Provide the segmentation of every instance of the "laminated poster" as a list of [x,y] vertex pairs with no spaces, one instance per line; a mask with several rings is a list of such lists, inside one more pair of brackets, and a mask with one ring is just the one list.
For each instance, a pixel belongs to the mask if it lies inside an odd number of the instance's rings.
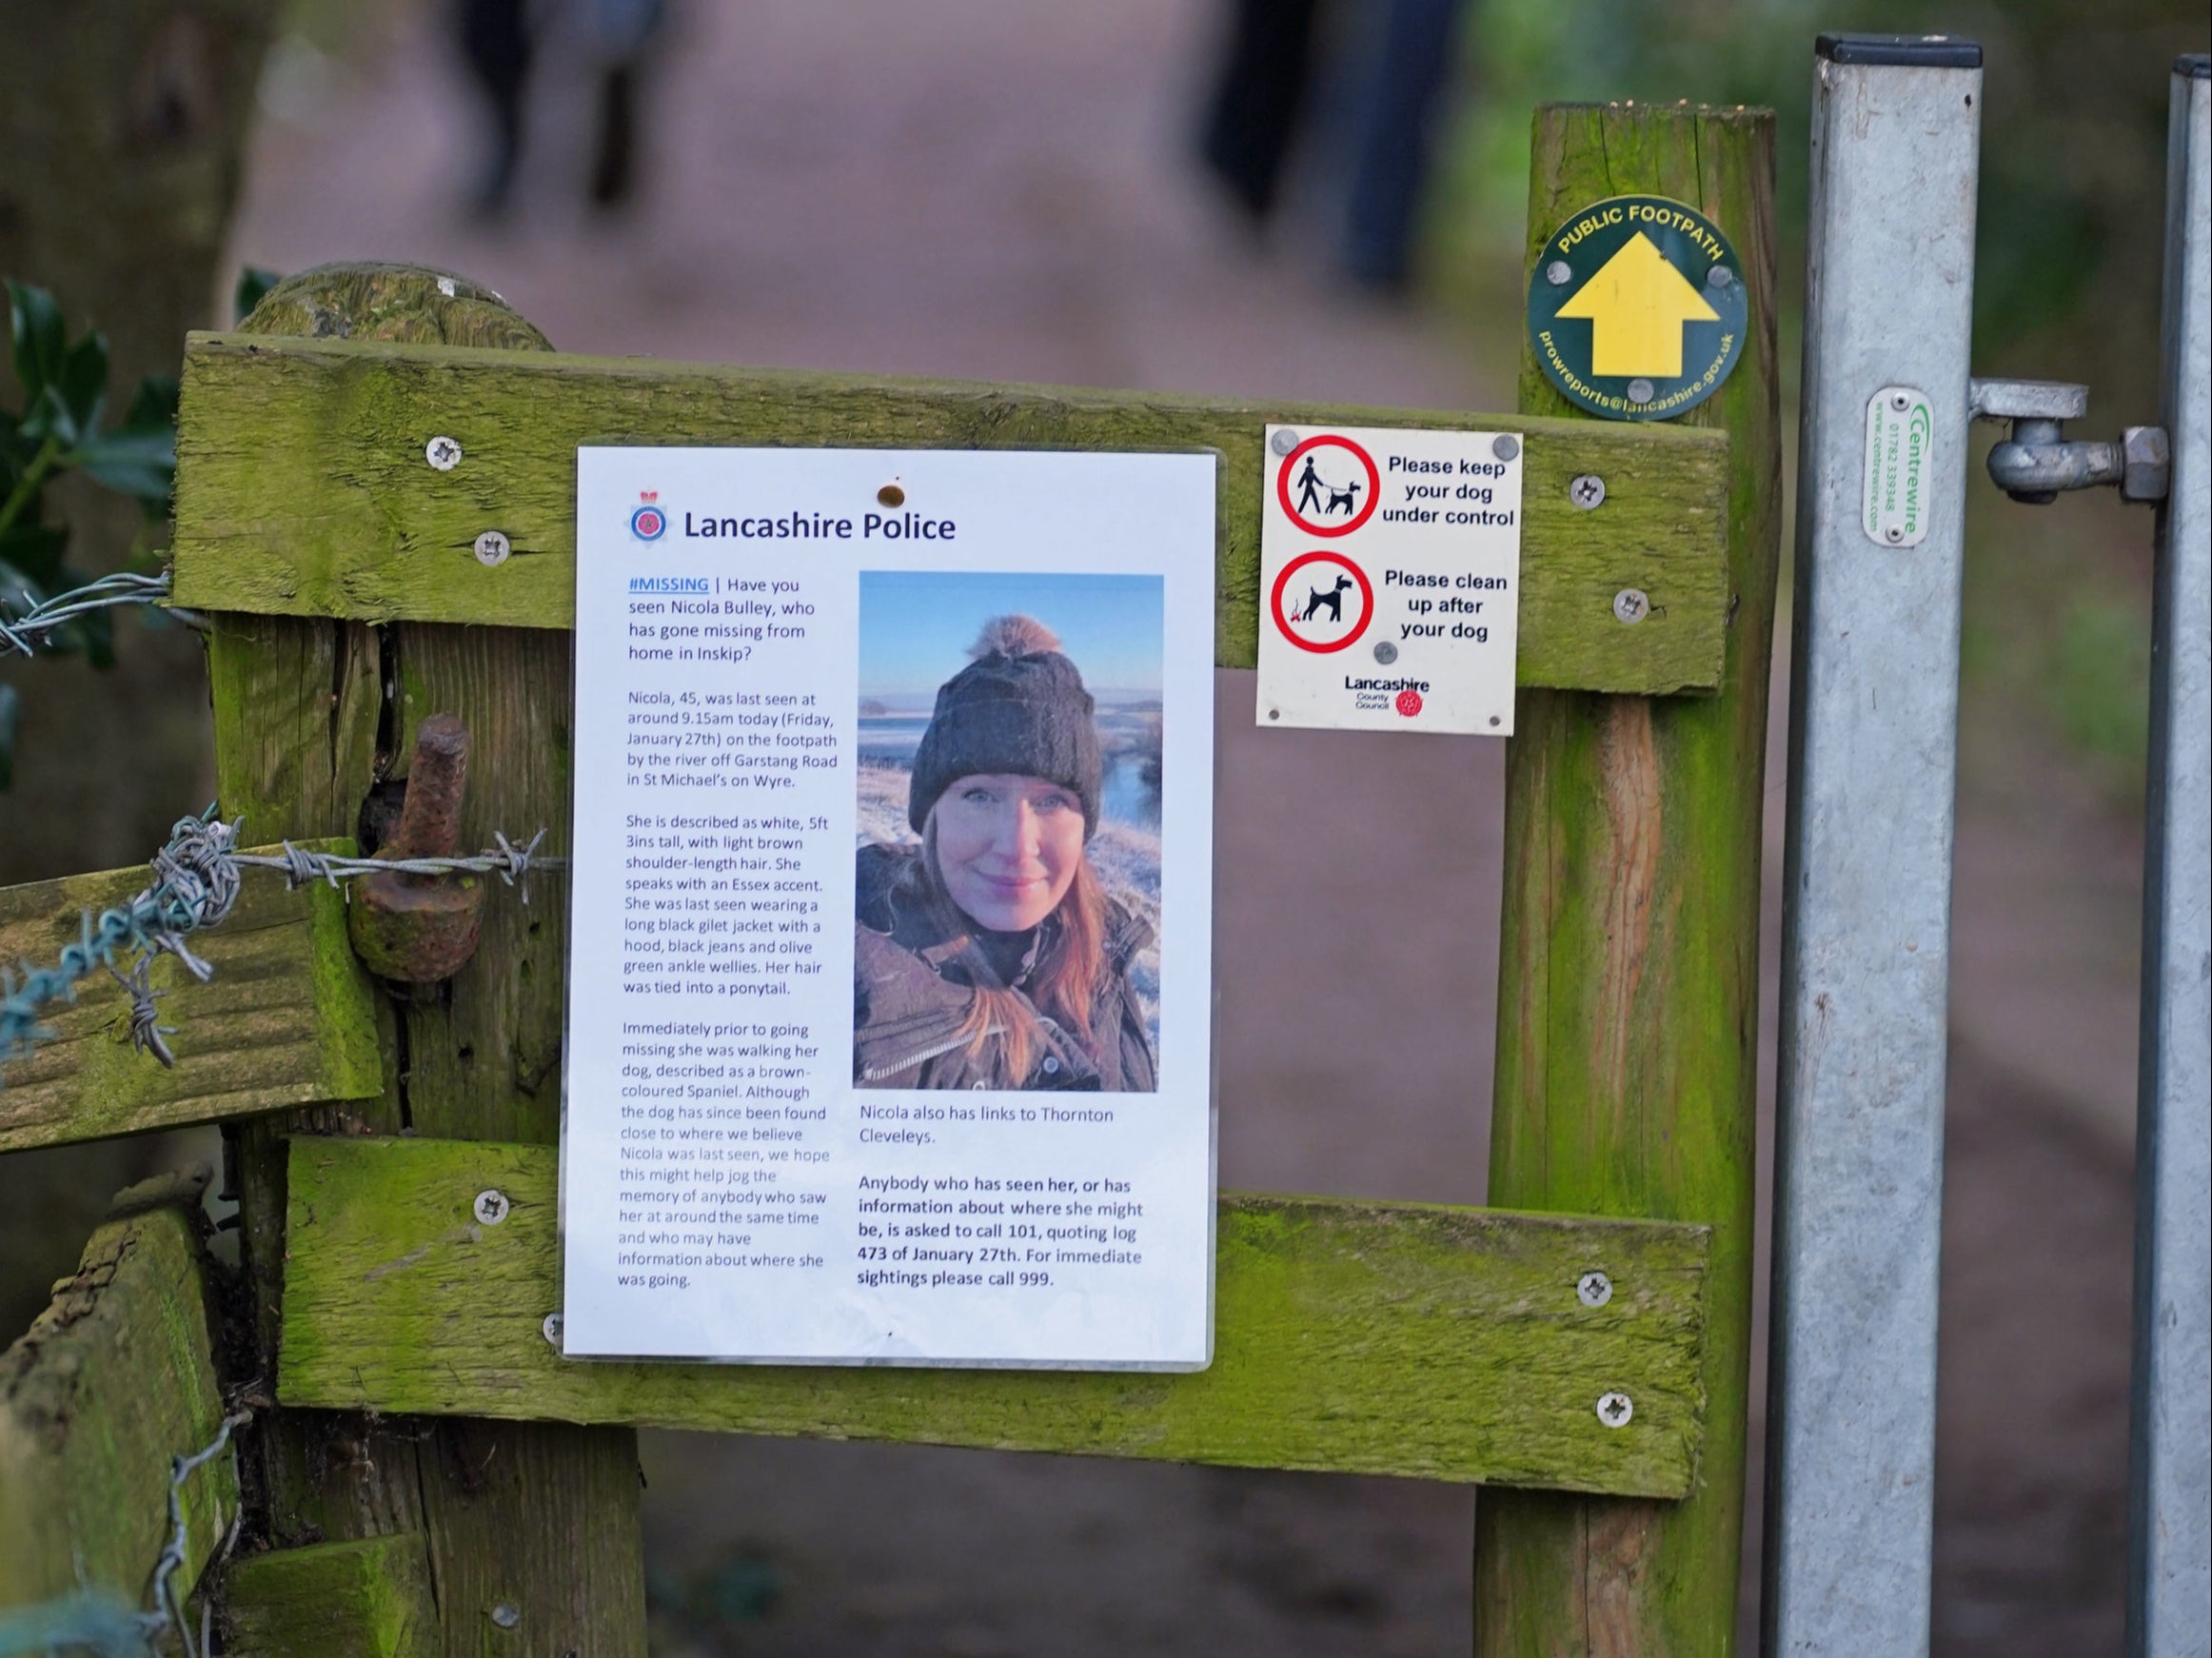
[[562,1189],[566,1356],[1193,1371],[1211,1359],[1215,1177],[1212,1069],[1213,651],[1215,462],[1212,455],[787,449],[589,448],[579,450],[573,843]]

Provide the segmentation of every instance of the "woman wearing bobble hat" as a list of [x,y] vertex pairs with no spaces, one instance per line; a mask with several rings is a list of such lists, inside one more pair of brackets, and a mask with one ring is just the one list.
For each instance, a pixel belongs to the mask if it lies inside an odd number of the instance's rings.
[[1157,1066],[1129,968],[1150,938],[1150,930],[1104,892],[1086,853],[1097,826],[1102,768],[1091,697],[1055,635],[1033,618],[1015,614],[987,622],[966,665],[940,687],[914,762],[907,813],[920,846],[863,845],[857,855],[855,1083],[867,1088],[1155,1092]]

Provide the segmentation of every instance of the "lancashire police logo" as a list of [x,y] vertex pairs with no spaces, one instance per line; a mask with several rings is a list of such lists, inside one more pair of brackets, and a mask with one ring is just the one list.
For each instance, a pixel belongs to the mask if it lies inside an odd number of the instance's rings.
[[630,516],[629,526],[633,537],[643,542],[653,542],[662,538],[667,526],[664,513],[657,504],[658,495],[657,491],[641,491],[641,503]]

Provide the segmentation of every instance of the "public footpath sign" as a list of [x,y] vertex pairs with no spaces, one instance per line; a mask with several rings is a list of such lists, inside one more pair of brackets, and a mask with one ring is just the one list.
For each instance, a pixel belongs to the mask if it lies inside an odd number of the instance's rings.
[[1748,307],[1741,263],[1718,227],[1688,205],[1657,196],[1622,196],[1595,203],[1572,215],[1549,238],[1532,272],[1527,304],[1530,333],[1536,360],[1550,379],[1573,404],[1593,414],[1622,421],[1677,417],[1710,397],[1733,371],[1746,336]]
[[579,450],[574,849],[562,1178],[565,1355],[1192,1371],[1211,1361],[1214,1214],[1211,922],[1215,459],[1212,455],[616,447]]
[[1522,450],[1514,434],[1367,428],[1297,429],[1270,424],[1264,452],[1257,722],[1264,725],[1510,735],[1512,727],[1519,580]]

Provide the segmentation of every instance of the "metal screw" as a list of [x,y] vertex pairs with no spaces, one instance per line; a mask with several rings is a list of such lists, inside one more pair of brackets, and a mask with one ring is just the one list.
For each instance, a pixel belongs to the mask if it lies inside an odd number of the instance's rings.
[[1390,641],[1381,641],[1374,645],[1373,653],[1375,661],[1386,665],[1395,661],[1399,654],[1397,645]]
[[1288,456],[1297,445],[1300,440],[1296,432],[1286,428],[1277,430],[1270,440],[1270,448],[1278,456]]
[[1570,482],[1570,500],[1575,507],[1584,510],[1593,509],[1602,503],[1606,497],[1606,487],[1602,479],[1594,475],[1586,474],[1577,476]]
[[1905,531],[1902,526],[1892,525],[1886,528],[1886,539],[1892,543],[1902,542]]
[[432,438],[426,444],[425,452],[426,461],[435,470],[447,471],[452,469],[463,460],[463,449],[457,441],[448,436],[440,435]]
[[1268,713],[1268,718],[1272,720],[1279,720],[1280,717],[1279,709],[1270,709]]
[[1612,609],[1617,621],[1628,625],[1638,623],[1649,613],[1649,600],[1643,590],[1630,587],[1617,593],[1612,603]]
[[1562,286],[1571,279],[1572,270],[1570,266],[1563,260],[1554,260],[1546,266],[1545,274],[1548,282],[1553,286]]
[[1611,1297],[1612,1286],[1609,1276],[1601,1271],[1592,1270],[1582,1274],[1577,1283],[1577,1296],[1584,1306],[1595,1309],[1606,1305]]
[[1609,1428],[1617,1429],[1624,1427],[1631,1420],[1633,1412],[1632,1400],[1623,1392],[1610,1392],[1601,1396],[1596,1405],[1596,1412],[1601,1422]]
[[1502,716],[1493,715],[1489,718],[1489,722],[1491,726],[1495,727],[1502,724]]
[[1491,446],[1493,455],[1498,459],[1504,461],[1512,461],[1520,453],[1520,444],[1517,438],[1510,434],[1495,437]]
[[510,1202],[504,1194],[494,1188],[479,1193],[474,1202],[473,1212],[477,1220],[486,1225],[500,1225],[507,1216],[511,1208]]
[[1716,288],[1725,288],[1734,281],[1734,274],[1727,266],[1715,266],[1708,270],[1706,280],[1708,286]]
[[508,536],[497,530],[486,530],[476,538],[473,544],[474,555],[480,563],[487,567],[497,566],[506,561],[512,550]]
[[1890,401],[1893,410],[1902,413],[1909,407],[1910,402],[1909,394],[1899,392],[1892,394]]
[[1654,387],[1649,380],[1640,377],[1630,381],[1626,390],[1626,396],[1630,403],[1640,405],[1649,403],[1654,395]]
[[495,1626],[503,1629],[512,1629],[519,1626],[521,1615],[519,1609],[511,1603],[502,1602],[493,1607],[490,1617]]
[[542,1322],[542,1332],[546,1340],[558,1350],[562,1344],[563,1326],[563,1315],[560,1313],[556,1312],[547,1313]]
[[878,492],[879,503],[887,507],[895,508],[903,504],[906,499],[902,486],[895,481],[882,486]]

